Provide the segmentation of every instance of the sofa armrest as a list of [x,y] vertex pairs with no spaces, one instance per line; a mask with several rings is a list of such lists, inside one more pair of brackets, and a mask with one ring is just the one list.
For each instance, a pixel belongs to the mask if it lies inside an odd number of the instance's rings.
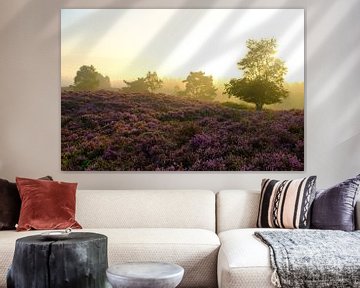
[[356,222],[355,224],[356,230],[360,230],[360,199],[358,199],[356,203],[355,212],[355,222]]

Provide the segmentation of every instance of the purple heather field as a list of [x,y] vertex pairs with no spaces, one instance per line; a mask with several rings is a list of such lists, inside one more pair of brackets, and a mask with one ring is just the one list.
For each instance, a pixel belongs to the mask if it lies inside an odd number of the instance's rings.
[[293,110],[275,111],[269,110],[259,111],[227,107],[218,102],[203,102],[170,95],[145,93],[129,93],[110,91],[81,92],[63,91],[61,99],[61,166],[63,171],[230,171],[304,171],[304,110]]

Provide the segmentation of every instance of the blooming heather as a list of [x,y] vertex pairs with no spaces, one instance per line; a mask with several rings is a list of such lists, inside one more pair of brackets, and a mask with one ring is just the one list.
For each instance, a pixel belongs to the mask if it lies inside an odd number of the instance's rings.
[[127,93],[111,91],[80,92],[62,91],[61,108],[61,162],[62,170],[73,171],[87,170],[92,171],[188,171],[296,171],[304,170],[304,115],[302,110],[274,111],[270,110],[260,111],[231,108],[216,102],[203,102],[164,94],[138,93]]

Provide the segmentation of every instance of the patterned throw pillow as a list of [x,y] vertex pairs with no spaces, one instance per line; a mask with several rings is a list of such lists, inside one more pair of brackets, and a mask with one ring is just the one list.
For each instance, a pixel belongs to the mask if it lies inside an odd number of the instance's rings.
[[310,207],[315,195],[316,176],[312,176],[301,179],[287,180],[282,181],[267,179],[263,179],[261,187],[261,195],[257,223],[257,227],[270,228],[286,228],[290,229],[297,228],[309,228],[310,222]]

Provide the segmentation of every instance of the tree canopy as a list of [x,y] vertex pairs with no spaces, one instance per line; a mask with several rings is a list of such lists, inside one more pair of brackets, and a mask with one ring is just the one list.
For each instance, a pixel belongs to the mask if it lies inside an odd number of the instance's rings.
[[104,76],[101,74],[97,72],[96,71],[97,75],[97,78],[99,82],[98,90],[99,89],[110,89],[111,87],[110,78],[108,76]]
[[196,72],[191,72],[183,82],[185,83],[185,90],[180,93],[184,94],[189,97],[192,98],[207,100],[212,100],[216,95],[216,90],[217,90],[213,84],[213,80],[212,76],[206,76],[204,72],[200,71]]
[[147,75],[145,78],[145,83],[147,84],[148,88],[151,92],[153,92],[158,89],[162,87],[163,83],[163,81],[162,80],[158,78],[158,76],[156,72],[150,72],[150,70],[147,74]]
[[111,79],[107,76],[104,77],[101,73],[97,72],[94,66],[93,65],[87,66],[88,65],[83,65],[78,70],[74,79],[74,84],[75,85],[71,86],[74,90],[86,90],[91,91],[101,89],[107,89],[111,88],[110,80]]
[[136,79],[138,80],[132,81],[131,82],[129,81],[123,80],[127,87],[123,87],[122,90],[122,91],[127,92],[134,92],[136,93],[149,92],[149,88],[144,77],[140,78]]
[[128,86],[121,89],[125,92],[134,92],[138,93],[149,92],[153,92],[158,89],[162,87],[163,83],[163,81],[159,79],[156,72],[151,72],[149,71],[145,77],[138,78],[137,80],[132,81],[128,81],[124,80],[124,83]]
[[277,45],[275,37],[270,39],[263,39],[257,40],[249,39],[246,43],[248,51],[244,58],[237,63],[240,70],[243,70],[243,78],[237,79],[231,79],[230,82],[225,84],[225,93],[230,96],[234,96],[244,101],[255,104],[257,110],[262,110],[264,104],[270,105],[269,104],[279,103],[288,96],[289,92],[284,88],[284,77],[287,73],[287,69],[283,60],[275,57]]

